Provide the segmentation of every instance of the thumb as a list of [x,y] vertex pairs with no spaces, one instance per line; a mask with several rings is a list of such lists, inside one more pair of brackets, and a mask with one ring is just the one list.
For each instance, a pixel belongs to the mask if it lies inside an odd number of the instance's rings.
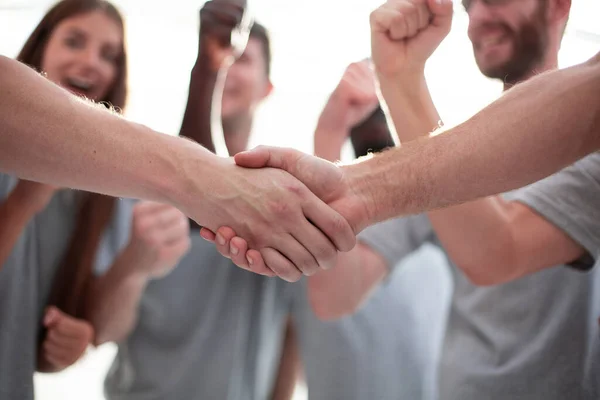
[[342,172],[336,165],[326,160],[316,157],[310,156],[295,149],[260,146],[253,150],[236,154],[235,159],[237,165],[252,168],[268,167],[281,169],[287,172],[306,185],[310,191],[322,200],[327,202],[331,196],[335,194],[333,189],[338,187],[342,178]]
[[251,168],[259,168],[266,167],[269,161],[270,155],[270,148],[265,146],[259,146],[251,150],[245,151],[235,154],[234,159],[237,165],[242,167]]
[[58,325],[63,316],[63,314],[58,308],[54,306],[51,306],[46,309],[46,312],[44,318],[43,323],[46,328],[49,328]]
[[453,4],[452,0],[427,0],[429,8],[433,16],[432,25],[439,28],[450,29],[452,21],[453,11]]
[[291,149],[280,148],[268,146],[259,146],[252,150],[239,153],[234,156],[235,163],[239,166],[250,168],[259,168],[268,167],[282,169],[294,175],[293,170],[297,160],[302,156],[301,152]]

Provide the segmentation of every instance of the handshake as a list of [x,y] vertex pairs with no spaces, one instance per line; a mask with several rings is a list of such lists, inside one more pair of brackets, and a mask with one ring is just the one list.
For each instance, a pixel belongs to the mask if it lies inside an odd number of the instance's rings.
[[[288,281],[296,281],[303,275],[311,276],[320,269],[329,269],[335,265],[338,251],[349,251],[355,246],[357,234],[367,226],[388,217],[390,213],[389,206],[395,200],[386,195],[388,182],[377,172],[386,158],[343,166],[290,149],[260,147],[254,150],[236,154],[234,161],[221,159],[212,161],[209,189],[204,188],[201,202],[196,198],[188,198],[180,207],[184,212],[202,207],[202,212],[185,212],[204,225],[201,234],[204,238],[214,242],[221,254],[230,258],[238,266],[256,273],[271,276],[276,275]],[[381,84],[395,78],[405,77],[413,72],[423,72],[425,62],[449,31],[452,17],[452,0],[389,0],[371,14],[372,46],[372,60]],[[350,101],[372,103],[373,94],[355,92]],[[231,18],[233,24],[241,19]]]

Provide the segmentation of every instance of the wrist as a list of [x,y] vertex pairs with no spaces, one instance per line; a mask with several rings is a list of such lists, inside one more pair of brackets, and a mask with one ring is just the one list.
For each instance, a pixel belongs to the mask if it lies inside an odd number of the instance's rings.
[[201,75],[212,75],[216,76],[218,74],[220,67],[217,62],[213,60],[211,53],[207,50],[207,46],[203,46],[201,45],[199,49],[196,61],[192,69],[192,76],[200,74]]
[[407,80],[425,75],[425,63],[416,61],[414,62],[409,62],[404,65],[396,66],[392,66],[388,65],[384,66],[379,66],[375,65],[375,72],[379,81],[390,81],[394,82]]
[[[347,195],[349,198],[349,211],[344,215],[354,229],[355,234],[359,233],[374,222],[374,218],[377,204],[372,190],[371,181],[368,176],[368,171],[363,168],[363,164],[359,162],[346,165],[341,167],[344,174],[344,185],[347,189]],[[367,156],[363,159],[371,158],[373,156]]]
[[416,104],[420,103],[416,99],[421,99],[424,95],[429,93],[425,78],[424,71],[420,71],[415,73],[401,73],[390,76],[380,76],[378,80],[379,82],[379,90],[384,97],[391,95],[395,98],[403,101],[408,105]]
[[218,157],[201,146],[189,140],[181,138],[176,138],[175,151],[169,153],[169,160],[166,170],[170,176],[159,180],[166,197],[165,203],[170,204],[179,209],[201,225],[205,225],[219,210],[219,206],[216,201],[211,201],[215,196],[218,187],[223,181],[226,175],[231,172],[226,169],[234,164],[233,159]]

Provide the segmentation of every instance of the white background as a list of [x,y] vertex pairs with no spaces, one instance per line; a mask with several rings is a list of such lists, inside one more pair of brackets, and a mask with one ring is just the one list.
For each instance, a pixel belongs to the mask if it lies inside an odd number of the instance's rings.
[[[368,17],[370,11],[380,4],[382,0],[250,0],[256,18],[270,30],[272,39],[274,93],[259,111],[252,142],[295,147],[308,152],[312,151],[312,133],[319,111],[348,63],[367,57],[370,53]],[[114,0],[126,16],[130,72],[130,97],[126,116],[154,129],[173,134],[178,131],[187,96],[189,71],[195,59],[197,45],[198,11],[203,1],[181,0]],[[460,122],[494,99],[501,92],[501,86],[481,76],[476,68],[466,33],[467,18],[462,8],[457,2],[455,19],[452,32],[428,64],[428,77],[433,97],[444,120],[448,123]],[[40,400],[102,399],[102,379],[114,353],[113,345],[107,345],[87,356],[78,364],[60,375],[36,376],[36,398]],[[583,61],[600,50],[600,25],[596,22],[600,12],[600,2],[596,0],[573,0],[573,9],[560,57],[561,66],[567,66]],[[27,37],[53,2],[46,0],[0,0],[0,54],[12,57],[16,55]]]

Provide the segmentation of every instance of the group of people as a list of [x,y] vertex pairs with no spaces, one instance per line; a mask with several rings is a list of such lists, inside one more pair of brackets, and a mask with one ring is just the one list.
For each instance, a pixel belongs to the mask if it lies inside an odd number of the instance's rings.
[[[571,6],[571,0],[464,0],[475,59],[482,74],[504,82],[503,96],[467,121],[451,129],[444,128],[426,85],[425,63],[450,31],[454,7],[450,0],[388,0],[371,14],[372,59],[350,64],[321,113],[314,133],[315,157],[291,149],[247,148],[256,109],[274,88],[270,79],[271,52],[268,31],[258,23],[250,24],[237,1],[210,0],[202,8],[197,60],[190,74],[189,94],[179,137],[161,134],[122,118],[127,98],[127,59],[123,16],[106,0],[61,0],[44,16],[15,60],[0,57],[0,312],[0,399],[33,399],[33,372],[58,372],[74,364],[90,346],[114,341],[119,349],[105,382],[106,399],[290,399],[298,380],[306,381],[310,399],[425,399],[423,376],[434,369],[436,398],[443,400],[494,399],[596,399],[600,394],[599,272],[593,268],[600,256],[600,58],[558,71],[558,54]],[[441,249],[450,266],[453,288],[440,359],[435,365],[422,366],[412,357],[418,338],[408,338],[398,305],[403,295],[392,278],[407,259],[426,243]],[[351,136],[357,152],[393,142],[394,131],[401,145],[344,165],[338,163],[343,145]],[[218,111],[229,159],[215,156],[211,125],[213,93],[223,91]]]

